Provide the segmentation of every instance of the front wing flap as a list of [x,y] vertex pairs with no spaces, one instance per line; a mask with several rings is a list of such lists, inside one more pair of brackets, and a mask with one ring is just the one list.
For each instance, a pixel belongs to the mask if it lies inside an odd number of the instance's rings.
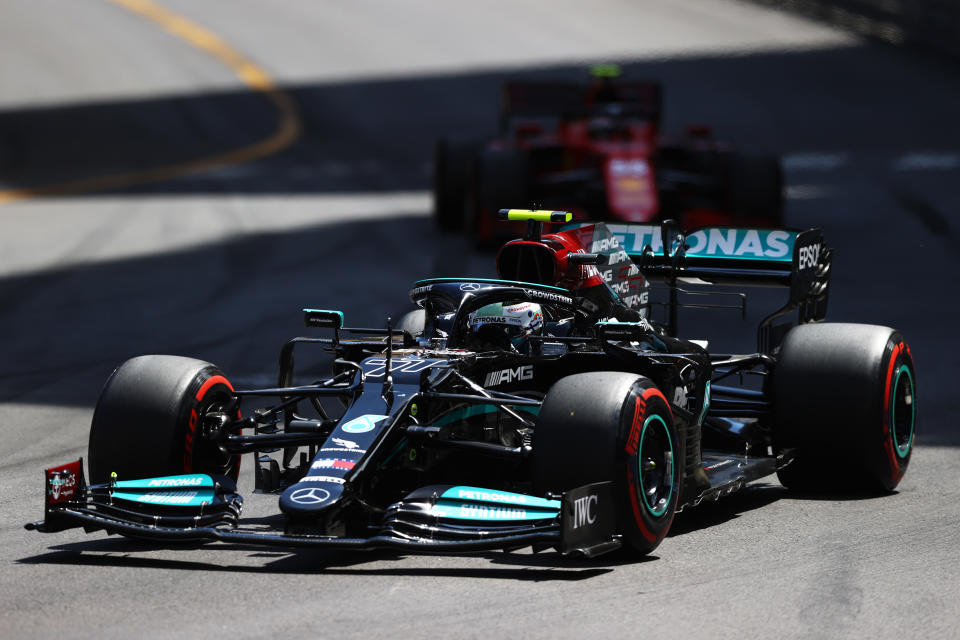
[[618,548],[610,483],[600,483],[576,488],[554,499],[476,487],[441,485],[421,488],[388,508],[382,524],[367,537],[343,537],[244,530],[239,519],[243,501],[228,480],[199,474],[146,479],[87,486],[83,481],[82,460],[46,470],[45,520],[26,524],[26,529],[50,533],[76,527],[148,539],[175,541],[196,540],[221,541],[262,546],[367,549],[394,549],[417,553],[454,553],[534,546],[538,549],[555,547],[565,555],[577,554],[591,557]]
[[[112,482],[87,486],[84,478],[82,459],[45,470],[45,505],[44,520],[27,524],[26,529],[51,532],[82,526],[90,530],[100,529],[120,533],[133,533],[141,528],[189,531],[203,527],[236,526],[242,510],[242,497],[237,493],[234,482],[227,477],[193,474]],[[178,535],[179,540],[189,536]]]

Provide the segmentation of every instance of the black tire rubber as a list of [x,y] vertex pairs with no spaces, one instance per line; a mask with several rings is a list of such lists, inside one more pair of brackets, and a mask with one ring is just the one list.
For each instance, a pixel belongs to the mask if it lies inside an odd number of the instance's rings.
[[728,157],[729,184],[731,201],[730,207],[735,215],[751,225],[757,226],[762,224],[778,228],[782,226],[784,202],[783,189],[783,172],[779,156],[771,154],[752,155],[736,153]]
[[[642,554],[650,553],[662,540],[672,524],[680,489],[680,472],[683,467],[683,451],[667,400],[651,381],[645,377],[623,372],[590,372],[564,377],[551,387],[541,408],[535,430],[532,469],[534,488],[538,495],[564,491],[594,482],[612,481],[616,500],[617,529],[633,549]],[[653,452],[671,450],[670,460],[663,452],[664,464],[661,471],[648,465],[648,475],[641,473],[641,460],[648,445]],[[648,502],[644,488],[644,477],[652,498]],[[658,481],[654,473],[663,475]]]
[[91,483],[108,482],[111,472],[116,472],[119,479],[133,479],[190,473],[222,474],[236,480],[239,473],[239,455],[230,456],[220,451],[213,442],[199,436],[199,426],[204,412],[221,407],[232,398],[233,387],[218,369],[210,363],[183,357],[160,355],[148,355],[130,359],[116,369],[106,383],[96,405],[89,436],[88,461]]
[[421,337],[424,333],[426,321],[426,313],[425,309],[419,308],[410,311],[404,314],[399,320],[396,325],[396,329],[407,333],[415,338]]
[[509,228],[495,220],[497,210],[504,208],[522,208],[530,206],[527,184],[527,158],[522,151],[514,149],[486,149],[477,154],[474,169],[473,195],[470,201],[469,212],[471,241],[477,249],[490,249],[498,247],[501,240],[511,235]]
[[826,323],[797,326],[788,332],[781,346],[773,377],[774,443],[777,450],[793,448],[797,454],[795,461],[778,472],[779,481],[789,489],[835,493],[863,492],[891,492],[901,480],[909,464],[916,431],[916,376],[909,347],[898,332],[886,327],[858,324]]
[[470,183],[470,173],[478,145],[475,141],[455,140],[441,138],[435,143],[434,158],[433,208],[435,224],[443,231],[456,231],[463,228],[466,215],[467,196]]

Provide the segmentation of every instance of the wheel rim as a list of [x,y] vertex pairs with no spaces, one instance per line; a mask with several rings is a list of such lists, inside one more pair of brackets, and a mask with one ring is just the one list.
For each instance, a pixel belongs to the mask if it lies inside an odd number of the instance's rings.
[[201,432],[204,418],[209,415],[225,411],[230,401],[230,396],[222,391],[212,392],[199,407],[197,407],[199,418],[193,443],[190,469],[185,469],[185,472],[213,473],[235,478],[239,472],[240,455],[235,454],[227,454],[221,451],[215,442],[201,436]]
[[645,508],[654,517],[660,517],[667,511],[672,497],[674,481],[673,448],[669,429],[663,418],[658,415],[650,415],[644,422],[638,449],[639,482]]
[[897,371],[894,384],[891,421],[893,429],[893,439],[898,457],[904,458],[910,453],[914,432],[916,407],[915,406],[915,392],[912,374],[908,365],[902,365]]

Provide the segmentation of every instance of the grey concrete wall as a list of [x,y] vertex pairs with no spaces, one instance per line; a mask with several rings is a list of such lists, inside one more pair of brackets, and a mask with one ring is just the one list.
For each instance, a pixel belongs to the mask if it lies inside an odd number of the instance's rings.
[[946,54],[960,57],[960,0],[753,0],[755,3],[799,13],[821,21],[828,22],[863,35],[876,38],[896,44],[919,45],[932,48]]

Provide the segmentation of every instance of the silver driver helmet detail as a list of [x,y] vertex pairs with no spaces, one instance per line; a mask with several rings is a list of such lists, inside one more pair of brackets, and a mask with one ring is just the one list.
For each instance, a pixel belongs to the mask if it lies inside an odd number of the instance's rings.
[[468,325],[471,346],[479,350],[492,349],[515,349],[521,353],[529,353],[529,336],[534,335],[541,335],[544,325],[542,307],[535,303],[523,302],[515,304],[494,303],[480,308],[469,316]]

